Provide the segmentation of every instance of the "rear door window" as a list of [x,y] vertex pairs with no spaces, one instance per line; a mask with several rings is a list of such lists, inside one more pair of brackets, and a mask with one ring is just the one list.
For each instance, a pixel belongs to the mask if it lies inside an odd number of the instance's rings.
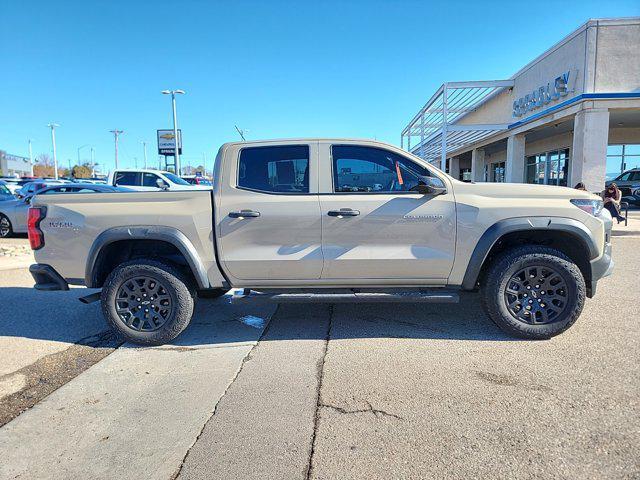
[[140,172],[116,172],[114,183],[114,185],[129,186],[140,186]]
[[258,147],[243,148],[240,153],[238,167],[238,187],[272,193],[297,194],[309,193],[309,147],[305,145],[294,145],[290,146]]

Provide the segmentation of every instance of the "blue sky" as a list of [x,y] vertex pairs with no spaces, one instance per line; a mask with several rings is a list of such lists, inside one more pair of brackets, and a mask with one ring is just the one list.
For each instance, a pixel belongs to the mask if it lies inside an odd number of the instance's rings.
[[[51,152],[48,122],[57,122],[58,159],[63,164],[76,159],[78,146],[92,144],[103,170],[113,168],[113,137],[108,131],[117,128],[125,131],[120,143],[121,166],[142,165],[142,139],[149,142],[149,159],[157,161],[155,129],[171,127],[170,99],[159,91],[178,87],[188,92],[178,99],[178,116],[184,139],[183,164],[200,165],[205,154],[209,169],[219,145],[238,138],[233,125],[246,129],[248,139],[311,136],[369,137],[398,144],[401,129],[443,81],[506,78],[590,18],[639,15],[638,1],[524,2],[508,1],[448,2],[356,1],[330,2],[162,1],[40,1],[0,0],[0,57],[3,63],[0,78],[0,150],[27,155],[27,139],[33,139],[34,155]],[[81,158],[89,158],[89,148],[84,148]]]

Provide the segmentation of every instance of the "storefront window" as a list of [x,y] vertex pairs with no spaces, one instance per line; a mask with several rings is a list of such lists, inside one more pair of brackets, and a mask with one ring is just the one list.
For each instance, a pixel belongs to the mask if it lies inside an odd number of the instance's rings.
[[569,159],[569,149],[562,149],[543,153],[527,157],[526,172],[526,183],[567,186]]
[[640,168],[640,144],[621,144],[619,145],[609,145],[607,148],[606,175],[606,180],[611,180],[619,176],[623,172],[635,168]]

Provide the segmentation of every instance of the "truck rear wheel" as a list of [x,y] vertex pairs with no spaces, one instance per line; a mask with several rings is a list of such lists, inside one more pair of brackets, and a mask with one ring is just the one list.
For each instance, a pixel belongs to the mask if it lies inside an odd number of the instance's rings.
[[108,324],[127,340],[140,345],[161,345],[174,339],[188,326],[193,313],[195,298],[195,291],[186,277],[176,268],[170,264],[148,259],[137,259],[122,264],[115,268],[105,282],[101,296],[102,309]]
[[526,339],[548,339],[565,331],[577,320],[583,308],[586,295],[585,281],[577,265],[561,252],[551,248],[538,246],[523,246],[505,252],[490,266],[481,288],[481,300],[484,311],[495,324],[509,334]]

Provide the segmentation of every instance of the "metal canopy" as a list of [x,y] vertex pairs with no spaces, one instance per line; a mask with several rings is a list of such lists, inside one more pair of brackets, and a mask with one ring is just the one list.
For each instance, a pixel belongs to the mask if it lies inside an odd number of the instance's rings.
[[[441,170],[445,170],[447,154],[451,153],[508,128],[508,124],[479,124],[455,125],[455,123],[468,113],[474,111],[483,103],[503,89],[513,87],[514,80],[495,80],[490,81],[449,82],[442,85],[426,104],[416,115],[401,133],[401,147],[405,148],[405,137],[407,150],[430,162],[440,159]],[[412,147],[412,140],[415,136],[419,139],[416,145]]]

